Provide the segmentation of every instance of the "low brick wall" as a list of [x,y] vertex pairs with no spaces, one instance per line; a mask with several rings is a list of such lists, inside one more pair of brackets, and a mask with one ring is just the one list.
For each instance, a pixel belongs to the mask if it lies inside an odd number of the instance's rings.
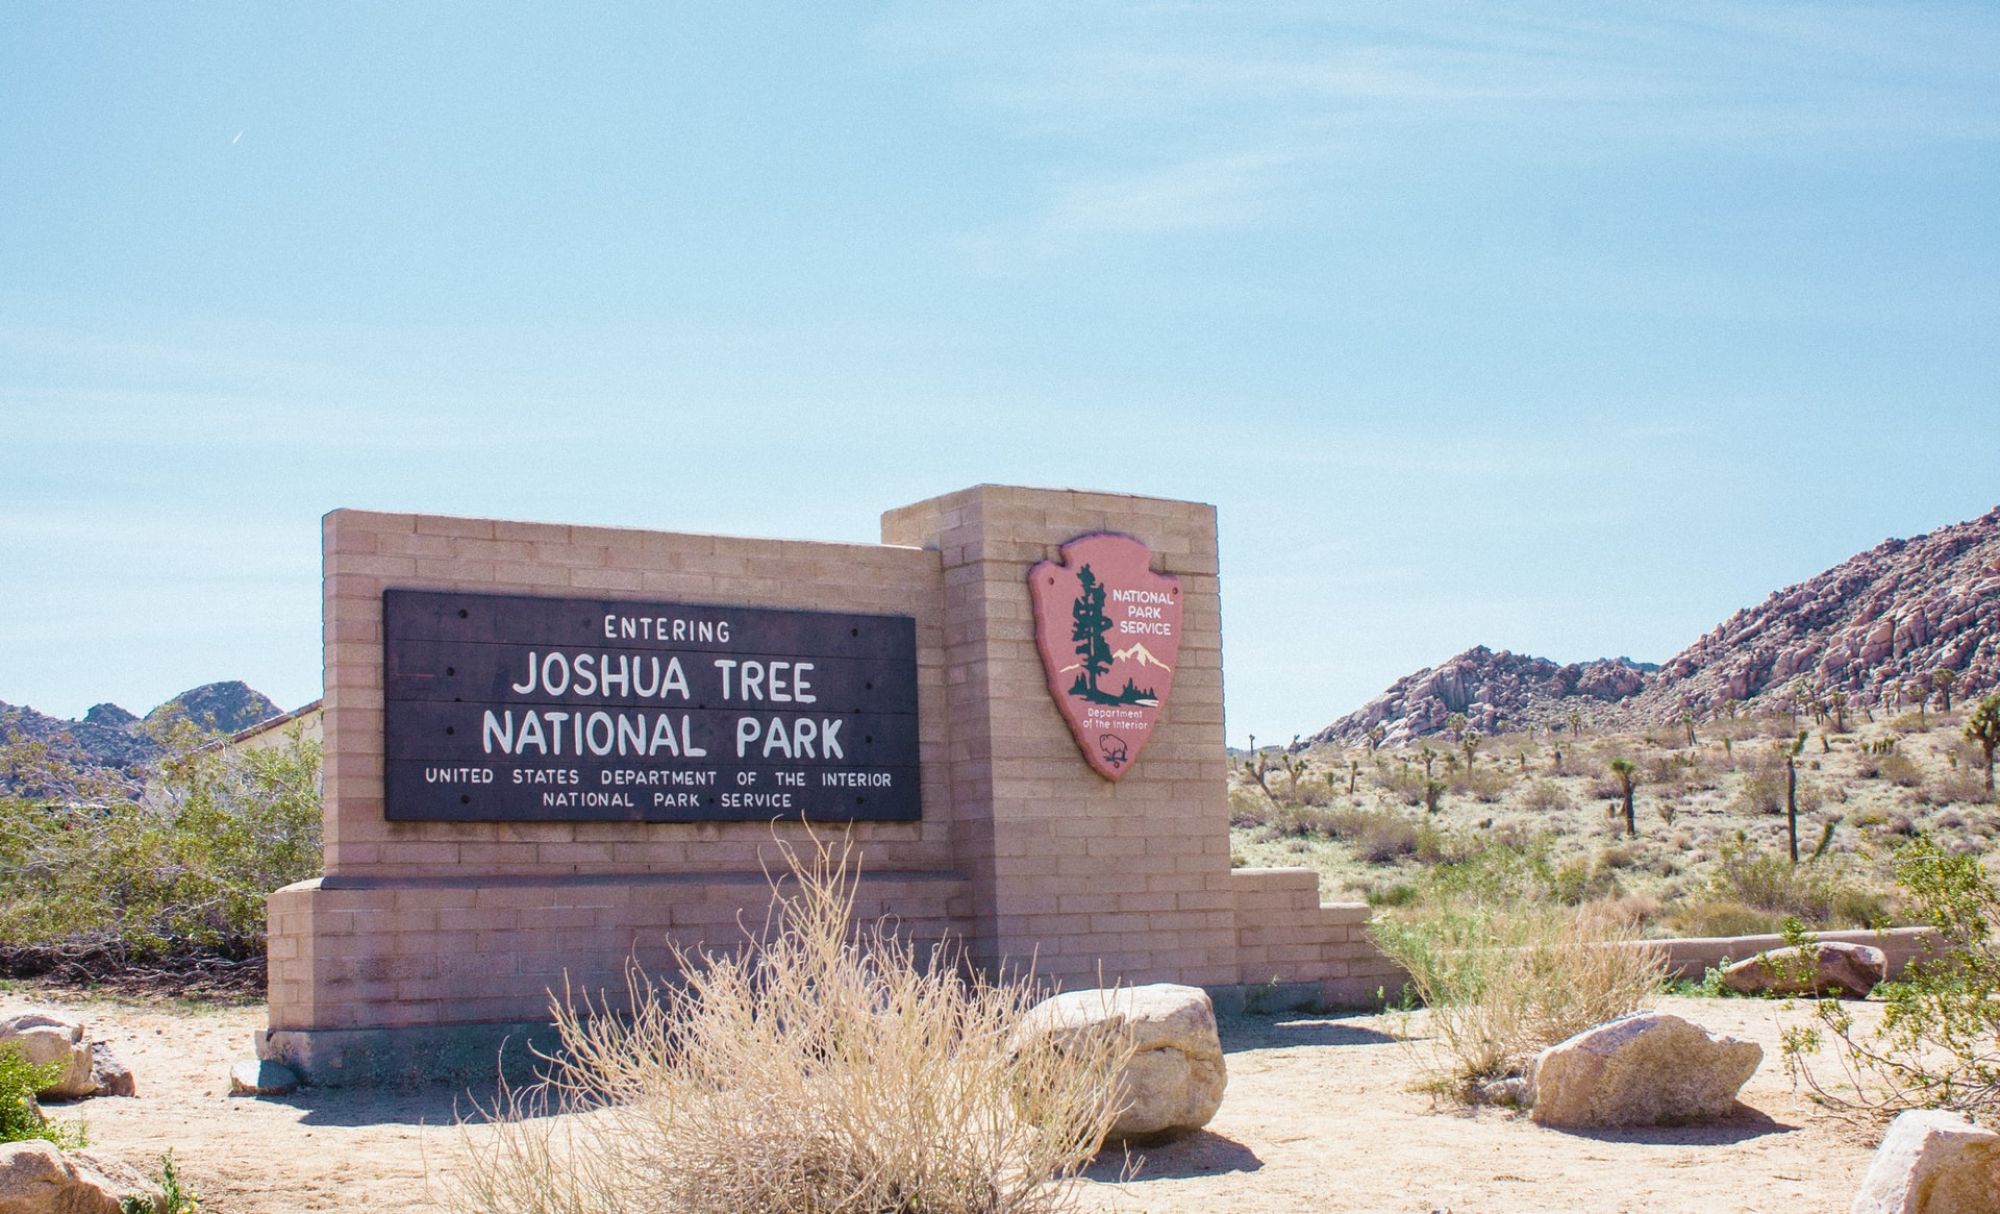
[[1372,909],[1365,903],[1320,903],[1317,873],[1307,868],[1246,868],[1231,870],[1230,883],[1235,897],[1237,960],[1250,1007],[1258,1007],[1256,994],[1260,984],[1273,987],[1309,982],[1318,988],[1310,1002],[1323,1008],[1379,1007],[1382,993],[1392,996],[1402,986],[1403,973],[1377,950],[1367,935]]

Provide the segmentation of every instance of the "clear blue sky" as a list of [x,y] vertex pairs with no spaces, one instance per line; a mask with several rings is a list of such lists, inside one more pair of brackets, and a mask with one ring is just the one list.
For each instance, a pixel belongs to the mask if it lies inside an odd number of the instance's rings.
[[[1313,730],[1408,671],[1480,642],[1560,658],[1668,656],[1728,613],[1879,540],[1974,516],[2000,501],[2000,19],[1993,5],[1100,5],[9,4],[0,36],[0,698],[68,716],[103,698],[141,711],[191,684],[240,676],[289,707],[318,694],[318,516],[343,505],[870,542],[882,509],[980,481],[1067,485],[1203,499],[1220,507],[1230,738]],[[1092,440],[1101,422],[1142,417],[1142,436],[1116,448]]]

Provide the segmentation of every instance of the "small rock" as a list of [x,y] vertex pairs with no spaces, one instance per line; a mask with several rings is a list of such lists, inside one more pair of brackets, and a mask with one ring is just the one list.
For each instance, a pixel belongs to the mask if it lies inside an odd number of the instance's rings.
[[230,1096],[272,1096],[289,1094],[299,1087],[300,1079],[292,1069],[279,1062],[252,1058],[241,1060],[231,1068]]
[[1851,1208],[1852,1214],[1987,1214],[2000,1206],[2000,1133],[1973,1125],[1959,1115],[1937,1110],[1914,1110],[1897,1116],[1874,1156]]
[[1133,1033],[1136,1049],[1118,1079],[1126,1103],[1109,1133],[1116,1139],[1189,1132],[1206,1124],[1218,1109],[1228,1080],[1210,997],[1199,988],[1166,983],[1135,987],[1066,992],[1043,1001],[1030,1010],[1016,1031],[1016,1042],[1047,1036],[1065,1037],[1087,1033],[1101,1025],[1124,1025]]
[[[67,1157],[51,1143],[33,1140],[0,1146],[0,1214],[120,1214],[121,1199],[132,1195],[152,1200],[159,1192],[128,1168],[86,1155]],[[121,1173],[119,1178],[108,1177],[100,1167]]]
[[1848,998],[1864,999],[1887,975],[1886,955],[1880,948],[1838,941],[1824,941],[1808,947],[1816,956],[1806,959],[1816,972],[1802,976],[1791,972],[1799,968],[1800,948],[1779,948],[1729,965],[1721,972],[1722,983],[1738,993],[1790,996],[1832,994]]
[[91,1042],[92,1061],[91,1080],[95,1087],[95,1095],[101,1097],[136,1097],[136,1081],[130,1069],[118,1059],[105,1041]]
[[1642,1011],[1596,1026],[1542,1051],[1530,1070],[1534,1122],[1548,1125],[1586,1127],[1679,1123],[1712,1119],[1725,1115],[1761,1061],[1762,1050],[1756,1043],[1709,1032],[1675,1015]]
[[36,1067],[60,1062],[64,1069],[54,1083],[37,1094],[41,1099],[58,1100],[80,1099],[92,1095],[97,1089],[91,1078],[92,1052],[85,1038],[85,1027],[81,1022],[48,1013],[30,1012],[0,1020],[0,1049],[10,1045],[18,1048],[28,1062]]

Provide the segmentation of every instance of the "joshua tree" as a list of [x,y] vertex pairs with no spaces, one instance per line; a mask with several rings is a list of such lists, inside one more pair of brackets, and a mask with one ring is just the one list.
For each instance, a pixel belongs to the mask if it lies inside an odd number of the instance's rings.
[[1688,747],[1693,748],[1698,744],[1696,735],[1694,714],[1690,711],[1684,711],[1681,715],[1680,719],[1685,731]]
[[1996,791],[1993,767],[1996,748],[2000,748],[2000,693],[1984,698],[1968,717],[1964,727],[1964,736],[1982,749],[1985,765],[1985,786],[1990,796]]
[[1359,761],[1350,759],[1349,766],[1348,794],[1352,796],[1355,792],[1358,779]]
[[1427,813],[1434,814],[1438,811],[1440,801],[1442,796],[1447,789],[1447,785],[1443,782],[1427,777],[1422,788],[1422,793]]
[[1446,724],[1446,731],[1455,739],[1461,736],[1466,729],[1468,724],[1466,716],[1461,713],[1452,713],[1448,717]]
[[1796,866],[1798,860],[1797,801],[1797,781],[1796,758],[1801,752],[1807,739],[1807,732],[1801,729],[1793,742],[1783,748],[1783,755],[1786,766],[1786,809],[1790,861]]
[[1425,743],[1420,749],[1420,756],[1424,766],[1426,779],[1431,778],[1433,771],[1433,765],[1439,753]]
[[1386,729],[1378,722],[1367,729],[1366,738],[1368,748],[1372,752],[1379,748],[1386,736]]
[[1272,793],[1267,780],[1267,776],[1271,768],[1268,756],[1257,749],[1255,735],[1249,735],[1249,755],[1242,764],[1242,772],[1258,785],[1267,797],[1275,803],[1276,799]]
[[1567,723],[1572,736],[1581,736],[1583,722],[1583,715],[1579,709],[1571,709],[1567,715]]
[[1636,821],[1634,809],[1634,798],[1639,779],[1637,767],[1628,759],[1620,755],[1609,762],[1609,771],[1618,782],[1622,798],[1628,836],[1636,836]]
[[1287,754],[1282,756],[1280,761],[1288,781],[1288,799],[1295,803],[1299,802],[1299,781],[1309,770],[1309,763],[1302,754],[1296,756]]
[[1560,741],[1556,740],[1552,744],[1552,772],[1559,775],[1563,773],[1563,754]]
[[1931,678],[1932,683],[1938,692],[1941,700],[1941,711],[1948,714],[1951,709],[1951,691],[1956,679],[1955,672],[1948,668],[1941,667],[1933,671]]
[[1467,729],[1461,733],[1459,739],[1459,746],[1465,753],[1465,762],[1467,773],[1472,771],[1475,753],[1483,740],[1482,736],[1476,731]]
[[1828,693],[1827,702],[1834,716],[1835,732],[1846,733],[1846,727],[1844,714],[1847,703],[1847,696],[1843,691],[1836,689]]

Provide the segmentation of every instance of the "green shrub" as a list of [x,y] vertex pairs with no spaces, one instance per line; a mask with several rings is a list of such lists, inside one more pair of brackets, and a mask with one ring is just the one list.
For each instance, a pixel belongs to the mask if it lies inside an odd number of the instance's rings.
[[[1957,855],[1920,836],[1898,851],[1895,877],[1916,919],[1937,930],[1940,947],[1912,963],[1903,978],[1877,987],[1888,1006],[1873,1032],[1860,1031],[1851,1013],[1835,998],[1816,1002],[1812,1023],[1787,1029],[1782,1050],[1788,1071],[1828,1103],[1863,1106],[1887,1112],[1919,1107],[1951,1109],[1987,1116],[2000,1115],[2000,944],[1993,935],[2000,913],[2000,893],[1974,856]],[[1810,1062],[1830,1040],[1855,1093],[1853,1098],[1827,1090],[1814,1072]],[[1804,938],[1795,928],[1787,934],[1803,945]]]
[[289,746],[242,753],[226,748],[190,751],[163,763],[155,784],[142,795],[95,804],[0,801],[0,921],[0,967],[27,972],[87,964],[93,974],[140,962],[207,957],[242,963],[262,957],[267,894],[320,871],[319,746],[295,737]]
[[45,1117],[36,1100],[36,1094],[61,1079],[63,1065],[60,1061],[37,1066],[30,1064],[19,1047],[9,1044],[0,1047],[0,1144],[37,1139],[49,1141],[60,1147],[73,1148],[85,1145],[85,1136],[81,1123],[56,1123]]
[[1891,900],[1872,888],[1845,863],[1831,857],[1794,866],[1785,855],[1761,853],[1740,835],[1722,844],[1720,857],[1710,878],[1709,897],[1720,901],[1737,903],[1780,919],[1794,917],[1813,927],[1861,927],[1886,925],[1891,919]]

